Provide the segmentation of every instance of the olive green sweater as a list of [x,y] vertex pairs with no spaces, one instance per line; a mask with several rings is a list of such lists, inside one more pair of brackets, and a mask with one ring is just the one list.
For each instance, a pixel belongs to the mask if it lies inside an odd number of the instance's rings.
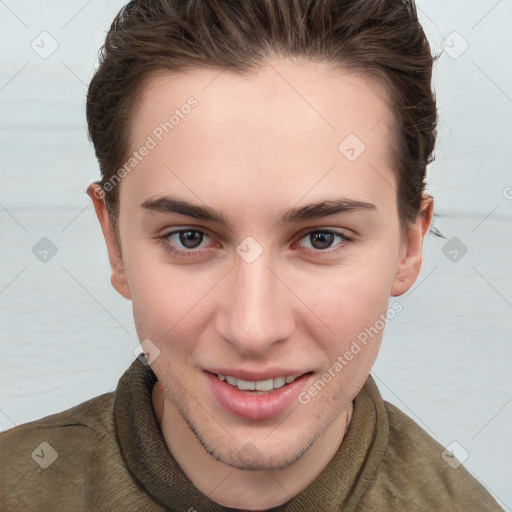
[[[121,378],[115,392],[104,394],[65,411],[12,428],[0,435],[0,512],[49,511],[53,512],[104,511],[120,512],[155,511],[201,512],[234,510],[219,505],[200,492],[187,477],[168,450],[152,408],[151,392],[157,378],[150,367],[136,359]],[[292,512],[414,512],[427,511],[490,512],[502,510],[484,488],[461,465],[454,470],[442,457],[443,447],[396,407],[383,401],[373,379],[369,378],[355,399],[352,420],[345,438],[334,458],[314,482],[286,503],[270,510]]]

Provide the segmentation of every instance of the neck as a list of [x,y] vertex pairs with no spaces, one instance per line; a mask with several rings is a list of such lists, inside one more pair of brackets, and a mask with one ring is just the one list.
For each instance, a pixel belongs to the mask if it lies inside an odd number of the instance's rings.
[[352,403],[339,417],[335,419],[304,454],[292,464],[282,469],[260,470],[242,470],[231,467],[213,458],[204,448],[176,408],[167,397],[160,383],[156,383],[153,389],[153,404],[156,416],[168,449],[195,487],[211,499],[223,506],[248,510],[264,510],[283,504],[301,492],[319,476],[336,454],[348,429],[352,415]]

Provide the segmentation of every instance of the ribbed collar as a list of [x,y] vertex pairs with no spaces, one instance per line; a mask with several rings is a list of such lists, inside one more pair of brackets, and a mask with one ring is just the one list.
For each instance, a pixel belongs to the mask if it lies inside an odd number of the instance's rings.
[[[114,418],[117,439],[128,470],[140,486],[161,506],[171,511],[182,511],[192,508],[202,512],[224,512],[237,510],[219,505],[196,488],[169,452],[153,410],[152,401],[152,389],[158,379],[150,367],[136,358],[120,379],[115,393]],[[352,418],[348,431],[337,453],[317,479],[298,495],[282,505],[268,510],[278,512],[309,512],[313,510],[350,512],[355,510],[368,488],[383,457],[388,442],[389,426],[383,400],[373,379],[370,375],[365,384],[355,399]]]

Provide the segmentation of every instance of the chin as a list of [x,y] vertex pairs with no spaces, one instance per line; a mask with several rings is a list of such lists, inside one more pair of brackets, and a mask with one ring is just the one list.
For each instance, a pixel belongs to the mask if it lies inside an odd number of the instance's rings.
[[299,450],[295,447],[290,450],[283,450],[279,453],[273,453],[272,456],[263,456],[255,446],[251,443],[246,443],[241,449],[232,456],[218,459],[225,464],[235,469],[250,471],[264,471],[286,469],[297,461],[303,454],[305,450]]

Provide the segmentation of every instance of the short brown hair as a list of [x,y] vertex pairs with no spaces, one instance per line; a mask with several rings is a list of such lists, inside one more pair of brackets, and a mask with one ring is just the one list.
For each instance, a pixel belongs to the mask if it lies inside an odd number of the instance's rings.
[[[115,17],[100,53],[100,64],[88,88],[86,111],[89,134],[103,175],[100,183],[104,185],[126,161],[130,150],[130,121],[147,79],[160,70],[177,71],[205,67],[246,74],[264,65],[267,58],[277,56],[323,62],[335,67],[369,74],[377,78],[388,92],[397,126],[397,134],[394,155],[399,175],[398,208],[402,228],[418,216],[425,185],[426,167],[432,160],[436,137],[437,115],[436,103],[431,83],[434,59],[426,36],[419,22],[414,1],[392,0],[134,0],[124,7]],[[104,191],[105,202],[115,224],[118,212],[118,193],[115,187]]]

